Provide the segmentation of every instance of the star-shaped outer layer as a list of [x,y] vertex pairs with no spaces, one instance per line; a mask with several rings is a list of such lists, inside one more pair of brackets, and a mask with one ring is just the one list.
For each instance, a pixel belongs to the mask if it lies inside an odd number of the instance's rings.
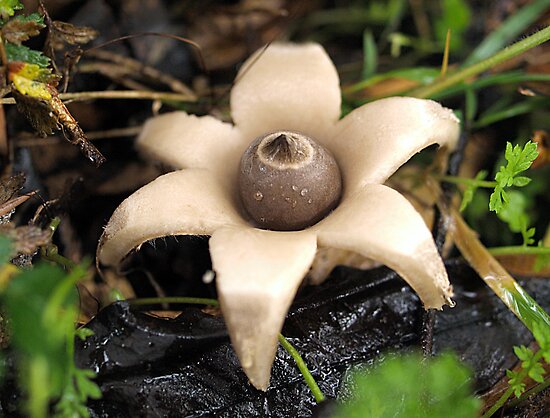
[[[231,94],[231,109],[234,125],[222,122],[210,116],[198,117],[182,112],[168,113],[149,120],[138,140],[138,146],[148,156],[172,165],[179,170],[159,177],[130,196],[116,210],[105,229],[97,252],[102,265],[115,266],[131,251],[147,240],[170,235],[210,235],[210,250],[220,303],[233,345],[243,368],[253,385],[264,390],[268,387],[271,366],[275,356],[278,336],[288,309],[298,288],[314,259],[318,247],[332,247],[355,252],[385,264],[400,274],[420,296],[426,308],[438,308],[451,303],[452,289],[430,233],[420,216],[403,196],[382,184],[395,170],[417,152],[433,143],[454,147],[459,134],[459,122],[451,111],[432,101],[401,97],[383,99],[364,105],[339,120],[341,100],[337,71],[323,48],[316,44],[272,44],[261,56],[258,51],[243,65]],[[237,173],[241,155],[255,137],[278,130],[294,130],[314,138],[334,154],[342,173],[344,189],[340,205],[322,221],[302,231],[280,232],[253,228],[242,209],[237,188]]]

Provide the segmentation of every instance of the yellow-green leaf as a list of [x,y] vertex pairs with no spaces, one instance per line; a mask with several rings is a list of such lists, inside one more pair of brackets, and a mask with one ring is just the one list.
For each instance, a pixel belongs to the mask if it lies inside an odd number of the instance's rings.
[[23,8],[23,6],[21,2],[17,0],[0,0],[0,16],[4,21],[15,14],[15,11]]
[[55,83],[57,79],[55,75],[52,74],[50,69],[46,68],[42,68],[38,65],[21,62],[12,62],[8,64],[9,75],[9,79],[20,93],[29,96],[45,100],[50,100],[52,97],[50,90],[49,84]]

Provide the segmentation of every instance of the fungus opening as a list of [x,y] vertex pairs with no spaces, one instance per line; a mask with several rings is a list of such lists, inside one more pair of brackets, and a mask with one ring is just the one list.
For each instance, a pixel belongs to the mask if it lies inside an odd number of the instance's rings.
[[257,226],[263,229],[286,231],[299,230],[310,226],[321,220],[338,205],[342,192],[342,182],[339,167],[330,152],[306,135],[290,131],[277,131],[259,137],[251,143],[241,158],[239,173],[239,189],[244,208]]

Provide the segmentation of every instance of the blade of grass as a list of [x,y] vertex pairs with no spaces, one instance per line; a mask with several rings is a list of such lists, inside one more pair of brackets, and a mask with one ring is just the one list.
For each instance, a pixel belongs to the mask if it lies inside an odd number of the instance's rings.
[[432,99],[439,100],[463,93],[467,89],[472,89],[473,91],[487,87],[497,85],[514,84],[537,81],[550,82],[550,74],[526,74],[521,71],[511,71],[504,73],[487,75],[470,83],[464,82],[459,83],[431,96]]
[[550,316],[538,304],[515,280],[489,252],[485,246],[480,242],[474,231],[469,228],[462,217],[456,210],[451,208],[449,211],[455,228],[453,236],[455,243],[464,257],[485,282],[514,314],[518,317],[529,330],[533,333],[533,324],[537,323],[544,327],[550,327]]
[[377,66],[378,56],[377,47],[371,30],[365,30],[363,34],[363,64],[362,79],[366,79],[370,77],[375,74]]
[[477,96],[471,88],[467,88],[465,91],[465,114],[466,126],[469,127],[471,126],[477,112]]
[[489,253],[494,256],[511,255],[550,255],[550,247],[538,246],[526,246],[520,245],[518,246],[508,246],[496,247],[488,248]]
[[451,37],[451,30],[450,27],[447,31],[445,41],[445,45],[443,59],[442,63],[440,77],[445,77],[448,68],[449,54],[450,45]]
[[532,24],[537,20],[550,5],[550,0],[538,0],[529,5],[523,6],[515,13],[504,22],[494,31],[489,34],[464,62],[464,66],[472,65],[490,56],[495,53],[522,33]]
[[500,51],[489,58],[450,74],[446,77],[435,81],[430,84],[414,90],[408,93],[411,96],[421,98],[430,98],[448,88],[466,80],[516,56],[545,42],[550,39],[550,26],[547,27],[520,41]]
[[[521,71],[510,71],[505,73],[495,74],[490,74],[471,82],[460,82],[441,91],[432,95],[431,98],[435,100],[441,100],[461,94],[465,94],[466,89],[470,89],[474,92],[483,88],[497,85],[516,84],[528,82],[550,82],[550,74],[526,74]],[[433,82],[437,77],[439,70],[427,67],[408,68],[392,71],[382,74],[378,74],[357,83],[344,88],[344,94],[352,94],[390,78],[403,78],[415,81],[422,85],[427,85]],[[356,103],[357,106],[382,97],[369,97],[369,100],[363,101]],[[408,94],[406,90],[400,94]]]
[[473,125],[476,130],[487,126],[499,121],[511,118],[523,114],[532,112],[534,110],[542,108],[548,108],[550,101],[548,98],[540,97],[535,97],[510,106],[501,111],[493,112],[481,116]]

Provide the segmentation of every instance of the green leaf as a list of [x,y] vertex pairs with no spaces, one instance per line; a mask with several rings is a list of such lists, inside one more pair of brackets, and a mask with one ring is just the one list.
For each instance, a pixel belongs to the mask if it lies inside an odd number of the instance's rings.
[[376,43],[373,35],[371,30],[365,30],[363,34],[363,60],[362,79],[366,79],[372,76],[376,73],[377,64],[378,60],[378,53]]
[[97,376],[93,371],[84,369],[75,369],[75,375],[76,385],[78,389],[79,395],[81,400],[84,401],[88,398],[97,399],[101,398],[101,391],[96,383],[91,380]]
[[528,376],[532,379],[539,383],[545,382],[544,381],[544,377],[545,371],[543,367],[540,363],[541,362],[535,362],[537,363],[533,364],[528,373]]
[[524,229],[521,231],[524,242],[523,243],[525,246],[534,244],[535,241],[533,237],[534,237],[535,233],[536,232],[534,227],[531,228],[526,230]]
[[520,398],[521,396],[525,391],[526,386],[525,383],[518,383],[512,386],[512,387],[514,391],[514,396],[515,394],[516,398]]
[[[475,193],[479,187],[475,182],[468,185],[464,192],[460,208],[461,212],[465,210],[466,208],[472,201]],[[485,180],[487,176],[488,172],[486,170],[482,170],[477,173],[474,180],[479,181]]]
[[496,211],[494,212],[498,213],[501,211],[504,206],[504,196],[506,193],[500,185],[497,185],[494,190],[494,191],[490,196],[489,207],[491,211]]
[[[11,280],[1,298],[13,331],[12,342],[20,356],[21,372],[21,385],[29,392],[28,408],[32,416],[45,416],[50,402],[57,398],[61,398],[57,410],[62,411],[61,416],[73,417],[77,416],[88,417],[87,409],[82,405],[89,396],[97,396],[98,388],[89,379],[95,376],[91,370],[82,370],[78,372],[74,364],[74,340],[76,332],[74,327],[78,311],[78,294],[75,284],[85,275],[86,269],[82,266],[77,266],[68,274],[57,265],[39,264],[32,269],[21,272],[15,280]],[[78,384],[77,377],[81,380],[80,385],[82,389],[81,397],[74,386]],[[83,335],[88,335],[90,331],[79,331]]]
[[445,354],[424,363],[419,355],[412,355],[388,359],[366,373],[355,373],[353,377],[354,394],[348,403],[340,404],[332,417],[359,418],[367,417],[371,418],[402,417],[440,417],[449,416],[449,411],[453,411],[453,418],[470,418],[478,415],[481,402],[473,396],[470,384],[470,372],[458,362],[455,356],[449,354]]
[[519,359],[523,361],[529,361],[533,356],[533,351],[530,349],[522,345],[523,346],[514,346],[514,352]]
[[473,124],[473,128],[478,129],[491,125],[499,121],[506,120],[518,116],[534,112],[534,111],[547,108],[550,103],[550,100],[546,97],[531,97],[517,103],[511,104],[503,109],[496,111],[490,109],[480,116],[477,121]]
[[11,258],[14,250],[12,240],[8,237],[5,235],[0,235],[0,265],[2,265],[8,262]]
[[23,4],[20,1],[16,0],[0,0],[0,16],[3,21],[5,21],[10,18],[8,17],[14,16],[16,10],[19,10],[23,8]]
[[12,18],[13,21],[26,22],[30,22],[34,23],[42,28],[44,28],[45,27],[43,14],[42,16],[41,14],[35,12],[27,15],[22,15],[16,16],[13,20]]
[[522,148],[519,144],[514,147],[510,142],[507,142],[505,153],[506,165],[501,166],[495,177],[497,184],[490,198],[489,209],[499,214],[510,201],[510,197],[506,191],[505,188],[515,185],[520,187],[526,185],[531,180],[526,177],[515,177],[519,174],[529,168],[538,155],[537,144],[529,141]]
[[17,280],[11,280],[3,296],[3,302],[12,327],[12,342],[20,354],[31,363],[40,359],[48,359],[42,363],[41,379],[46,379],[45,392],[44,396],[53,397],[59,396],[68,372],[65,347],[67,332],[71,332],[76,316],[76,304],[78,295],[75,289],[63,298],[57,308],[55,317],[50,321],[45,318],[43,314],[57,286],[62,282],[67,274],[57,266],[47,265],[40,265],[31,270],[24,271],[18,275]]
[[463,0],[442,0],[442,7],[443,13],[441,17],[434,22],[435,30],[437,39],[442,42],[445,40],[447,31],[449,28],[451,31],[451,41],[450,46],[452,51],[460,48],[462,44],[463,34],[469,25],[470,21],[471,13],[468,3]]
[[531,179],[527,177],[521,176],[519,177],[515,177],[513,180],[513,181],[512,185],[518,187],[523,187],[530,183],[531,181]]
[[521,34],[542,15],[547,8],[550,7],[550,0],[536,0],[531,4],[523,6],[513,14],[495,30],[491,32],[471,54],[464,62],[463,66],[468,66],[483,60],[496,53]]
[[533,334],[541,350],[546,351],[550,351],[550,327],[542,325],[538,323],[533,323]]
[[497,213],[497,216],[503,221],[507,223],[511,231],[517,233],[525,231],[529,222],[529,218],[526,212],[528,204],[528,201],[524,194],[523,194],[518,191],[512,190],[507,193],[507,204],[502,207]]
[[16,45],[12,43],[6,43],[5,46],[7,55],[10,62],[15,61],[20,61],[28,63],[37,65],[44,68],[49,66],[51,60],[42,53],[43,52],[33,50],[23,45]]
[[[506,370],[507,377],[509,377],[509,382],[508,382],[510,386],[513,390],[516,397],[519,398],[525,390],[525,385],[526,384],[521,381],[521,377],[519,372],[512,371],[510,370]],[[515,346],[514,349],[516,348]]]
[[469,126],[470,126],[477,112],[478,105],[477,100],[477,96],[474,90],[470,85],[465,90],[465,119]]
[[76,336],[83,341],[89,337],[94,335],[94,331],[90,329],[85,327],[82,327],[75,330],[75,336]]

